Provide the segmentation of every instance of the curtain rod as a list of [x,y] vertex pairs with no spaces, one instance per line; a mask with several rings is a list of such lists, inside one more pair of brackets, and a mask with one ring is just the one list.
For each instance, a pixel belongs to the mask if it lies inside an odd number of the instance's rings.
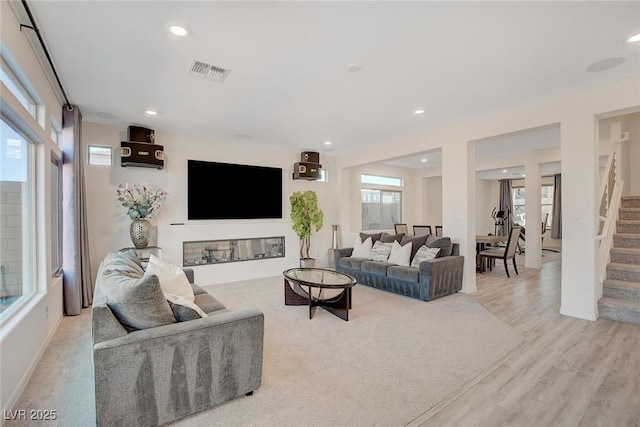
[[38,39],[48,61],[55,78],[59,86],[63,96],[66,102],[66,109],[72,112],[73,108],[70,103],[60,79],[58,75],[40,32],[40,31],[36,24],[30,9],[27,4],[26,0],[22,0],[23,5],[31,23],[31,26],[22,24],[20,26],[20,30],[21,32],[23,27],[28,28],[34,31]]

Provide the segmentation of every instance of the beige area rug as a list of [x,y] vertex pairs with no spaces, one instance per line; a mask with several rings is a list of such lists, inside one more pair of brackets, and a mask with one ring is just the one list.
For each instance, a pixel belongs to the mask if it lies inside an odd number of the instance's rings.
[[176,422],[180,426],[397,426],[406,425],[457,391],[515,348],[523,341],[521,336],[496,318],[470,296],[458,293],[428,303],[361,285],[353,288],[353,308],[350,312],[350,319],[347,323],[319,307],[310,321],[307,306],[284,306],[283,278],[274,278],[210,286],[206,289],[232,309],[254,305],[265,313],[265,332],[263,384],[252,396],[239,398],[213,409]]
[[[462,294],[451,295],[431,302],[426,302],[358,285],[353,289],[353,307],[348,323],[318,307],[313,320],[308,320],[308,308],[304,306],[284,306],[282,277],[272,278],[215,285],[206,288],[231,309],[255,305],[265,313],[265,343],[262,387],[249,397],[240,397],[217,407],[175,422],[176,426],[396,426],[406,425],[458,391],[516,348],[523,341],[521,336],[496,318],[470,296]],[[59,419],[46,425],[71,426],[95,426],[90,334],[90,313],[87,308],[79,317],[65,317],[14,409],[55,409]],[[5,421],[5,426],[29,425],[29,422]]]

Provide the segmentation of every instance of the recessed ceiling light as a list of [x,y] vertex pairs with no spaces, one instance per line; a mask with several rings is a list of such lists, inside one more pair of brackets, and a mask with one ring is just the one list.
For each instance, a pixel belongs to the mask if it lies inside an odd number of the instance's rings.
[[158,112],[154,110],[145,110],[145,114],[146,114],[150,116],[157,116],[158,114]]
[[181,25],[170,25],[169,27],[169,31],[173,34],[179,37],[185,37],[189,35],[190,34],[190,30],[185,26]]
[[635,43],[640,42],[640,33],[639,33],[632,36],[627,39],[627,43],[632,44],[630,43]]
[[422,157],[421,162],[427,162],[427,158],[423,158]]
[[426,113],[425,112],[425,110],[421,108],[418,108],[414,110],[414,114],[418,115]]
[[324,145],[332,145],[332,142],[327,140],[327,141],[324,142]]
[[502,173],[506,173],[509,171],[505,169],[506,170],[502,170]]
[[600,72],[609,70],[618,66],[625,62],[625,58],[619,57],[610,58],[595,62],[587,67],[587,72]]
[[355,64],[350,64],[346,66],[346,71],[353,73],[358,72],[362,70],[362,66]]
[[239,133],[235,134],[235,137],[241,139],[249,139],[252,137],[248,134],[244,133]]
[[524,174],[522,174],[523,179],[525,177],[527,176]]

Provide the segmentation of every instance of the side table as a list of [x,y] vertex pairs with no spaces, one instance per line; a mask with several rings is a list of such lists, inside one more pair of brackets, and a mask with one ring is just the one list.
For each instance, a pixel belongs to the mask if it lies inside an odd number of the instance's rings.
[[161,258],[162,249],[157,246],[149,246],[145,248],[139,248],[131,247],[121,248],[118,252],[124,252],[130,250],[135,250],[136,254],[140,259],[144,268],[149,260],[151,254],[155,255],[156,257]]

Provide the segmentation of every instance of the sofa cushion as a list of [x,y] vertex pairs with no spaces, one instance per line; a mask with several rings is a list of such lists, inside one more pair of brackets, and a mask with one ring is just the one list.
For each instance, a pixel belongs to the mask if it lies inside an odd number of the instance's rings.
[[402,239],[400,243],[403,246],[411,241],[412,246],[410,262],[414,259],[416,253],[421,246],[425,245],[428,235],[418,236],[413,236],[405,235]]
[[370,259],[366,258],[358,258],[346,257],[342,257],[339,261],[339,265],[344,267],[349,268],[356,270],[361,270],[361,263]]
[[200,294],[196,295],[195,302],[204,312],[210,314],[217,311],[224,310],[226,308],[223,304],[210,294],[205,292],[204,294]]
[[371,259],[371,255],[373,244],[372,239],[369,237],[363,241],[357,236],[354,242],[353,251],[350,257],[356,258],[360,258]]
[[392,244],[392,249],[388,261],[389,263],[404,266],[409,266],[412,247],[411,243],[408,243],[403,246],[395,240]]
[[371,259],[375,261],[380,261],[387,262],[388,259],[391,252],[392,247],[392,243],[384,243],[378,240],[374,245],[371,252]]
[[380,241],[384,243],[393,243],[394,241],[401,242],[402,239],[405,235],[405,233],[391,234],[384,232],[383,232],[380,238]]
[[374,274],[385,276],[387,275],[387,268],[394,265],[387,262],[377,261],[371,261],[363,261],[361,265],[361,271],[368,272]]
[[390,266],[387,270],[387,275],[389,278],[393,278],[405,281],[415,282],[419,282],[419,269],[413,267],[401,266]]
[[361,232],[360,231],[359,236],[362,242],[364,242],[367,238],[371,237],[372,241],[372,245],[373,244],[380,239],[383,233],[382,232],[378,233],[365,233]]
[[129,331],[151,328],[168,324],[175,323],[176,319],[162,290],[157,275],[152,275],[137,279],[126,276],[117,272],[103,270],[101,284],[106,303],[120,323]]
[[419,265],[422,261],[435,259],[442,250],[439,248],[430,248],[425,245],[423,245],[418,251],[415,256],[411,263],[411,267],[419,267]]
[[438,256],[438,257],[442,257],[451,256],[452,252],[452,243],[450,237],[437,237],[430,234],[427,239],[426,245],[430,248],[442,248]]
[[150,253],[149,261],[144,275],[147,276],[155,274],[159,277],[160,284],[165,294],[176,297],[181,297],[190,302],[194,301],[194,295],[192,287],[182,269]]

